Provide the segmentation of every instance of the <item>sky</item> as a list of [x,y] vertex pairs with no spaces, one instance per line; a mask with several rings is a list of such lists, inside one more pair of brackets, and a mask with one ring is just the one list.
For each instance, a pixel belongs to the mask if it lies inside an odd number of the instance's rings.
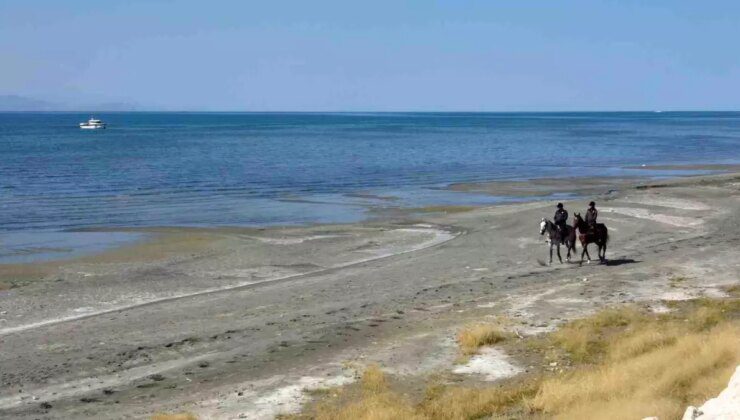
[[70,104],[106,102],[130,102],[149,109],[223,111],[528,111],[615,110],[740,110],[740,1],[629,0],[613,1],[546,0],[416,1],[392,0],[354,1],[214,0],[206,1],[125,0],[0,0],[0,95],[18,95]]

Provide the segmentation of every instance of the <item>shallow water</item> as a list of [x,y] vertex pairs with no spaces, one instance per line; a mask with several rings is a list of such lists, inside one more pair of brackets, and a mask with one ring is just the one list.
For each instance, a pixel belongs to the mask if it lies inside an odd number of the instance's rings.
[[138,233],[118,232],[65,232],[43,231],[16,231],[0,234],[0,264],[12,264],[49,261],[72,258],[92,253],[100,252],[120,246],[130,244],[143,239],[146,235]]
[[[644,171],[622,169],[628,165],[713,162],[737,163],[740,140],[740,113],[553,113],[531,114],[278,114],[231,113],[115,113],[94,115],[109,123],[108,130],[82,131],[76,126],[90,115],[67,113],[0,113],[0,232],[60,231],[69,229],[120,226],[188,226],[296,224],[358,221],[368,217],[370,207],[413,207],[431,204],[483,204],[513,199],[451,192],[439,189],[452,182],[548,177],[645,175]],[[680,172],[660,171],[652,174],[670,176]]]

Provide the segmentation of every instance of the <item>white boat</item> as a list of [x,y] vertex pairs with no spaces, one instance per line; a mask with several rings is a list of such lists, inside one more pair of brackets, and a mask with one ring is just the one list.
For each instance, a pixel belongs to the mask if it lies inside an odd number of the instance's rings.
[[107,124],[98,119],[95,119],[91,117],[87,122],[80,123],[79,125],[81,129],[105,129]]

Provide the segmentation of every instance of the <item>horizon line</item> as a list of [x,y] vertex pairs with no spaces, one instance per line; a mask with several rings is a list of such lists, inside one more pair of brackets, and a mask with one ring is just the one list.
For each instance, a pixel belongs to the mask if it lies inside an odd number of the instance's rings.
[[184,109],[180,110],[166,109],[144,109],[122,110],[88,109],[82,108],[80,109],[48,110],[4,110],[0,109],[0,113],[57,113],[61,114],[97,112],[104,113],[201,113],[264,114],[360,114],[364,113],[373,114],[394,114],[403,113],[426,114],[515,114],[540,113],[662,113],[720,112],[731,113],[740,112],[740,109],[680,109],[666,110],[654,109],[588,110],[579,109],[571,110],[466,110],[316,110],[312,111],[302,110],[193,110]]

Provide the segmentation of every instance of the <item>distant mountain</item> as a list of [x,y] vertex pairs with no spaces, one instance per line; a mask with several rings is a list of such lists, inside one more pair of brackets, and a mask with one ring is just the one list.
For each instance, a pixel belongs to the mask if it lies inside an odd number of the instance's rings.
[[124,102],[110,102],[94,105],[82,106],[76,107],[75,111],[76,110],[85,111],[136,111],[142,109],[138,105]]
[[76,105],[68,104],[63,104],[16,95],[0,95],[0,112],[26,111],[27,112],[60,111],[93,111],[97,112],[110,111],[133,111],[142,109],[139,105],[123,102],[113,102],[97,104],[80,104]]
[[50,102],[14,95],[0,95],[0,111],[49,111],[59,109],[59,105]]

